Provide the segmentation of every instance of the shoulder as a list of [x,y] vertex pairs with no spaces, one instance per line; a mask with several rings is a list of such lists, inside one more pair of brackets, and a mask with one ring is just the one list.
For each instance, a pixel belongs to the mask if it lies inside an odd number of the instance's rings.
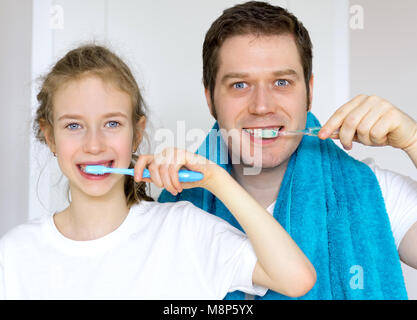
[[8,247],[14,247],[27,246],[36,242],[41,234],[43,228],[50,218],[50,215],[42,215],[23,224],[14,227],[7,232],[1,237],[0,242],[0,251]]
[[379,173],[380,169],[381,170],[379,166],[378,166],[373,158],[366,158],[360,161],[364,163],[376,174]]
[[193,210],[192,207],[193,206],[190,202],[186,201],[170,202],[146,201],[142,201],[138,204],[134,205],[131,209],[134,215],[140,215],[167,215],[173,212],[183,212],[187,210]]
[[181,224],[187,224],[190,226],[195,226],[198,224],[210,225],[219,224],[227,224],[227,222],[222,219],[199,208],[189,201],[185,201],[172,202],[165,202],[163,203],[155,201],[151,202],[147,201],[143,201],[139,204],[132,208],[134,213],[155,221],[156,220],[172,223]]
[[393,224],[397,224],[397,222],[403,223],[407,217],[410,218],[415,216],[417,211],[417,182],[410,177],[385,169],[380,168],[373,159],[368,158],[362,161],[369,166],[374,173],[378,181],[385,203],[387,211]]
[[388,170],[384,170],[382,169],[378,166],[373,158],[366,158],[360,161],[361,162],[365,164],[371,169],[379,183],[381,188],[386,184],[386,178],[387,174],[389,174]]
[[[412,178],[390,170],[379,167],[373,158],[367,158],[360,161],[367,165],[371,169],[375,175],[382,189],[392,189],[392,187],[397,187],[407,185],[412,186],[417,184]],[[381,190],[384,191],[389,191],[387,190]]]
[[167,215],[174,214],[172,213],[183,215],[190,214],[194,214],[198,212],[208,213],[195,206],[191,202],[182,200],[183,201],[171,202],[147,201],[142,201],[138,204],[132,207],[132,211],[136,214]]
[[397,248],[398,248],[404,236],[417,220],[417,182],[410,177],[388,170],[380,168],[373,159],[368,158],[362,161],[367,164],[375,174],[376,177],[379,183],[386,207]]

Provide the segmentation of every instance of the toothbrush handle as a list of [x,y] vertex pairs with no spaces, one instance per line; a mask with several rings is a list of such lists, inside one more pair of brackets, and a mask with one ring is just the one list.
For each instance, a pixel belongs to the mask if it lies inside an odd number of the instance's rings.
[[[191,182],[203,180],[204,176],[202,173],[193,171],[185,170],[180,170],[178,173],[180,182]],[[134,176],[134,169],[114,168],[112,168],[111,171],[112,173],[129,175]],[[143,174],[143,178],[150,178],[150,174],[148,169],[144,169]]]
[[109,168],[104,172],[114,173],[118,174],[129,175],[134,176],[134,169],[116,168]]
[[204,175],[202,173],[194,171],[184,170],[180,170],[178,174],[179,174],[179,181],[182,182],[193,182],[202,180],[204,177]]
[[321,129],[321,127],[310,127],[312,128],[308,128],[305,130],[307,135],[314,136],[318,136],[318,134]]
[[[287,135],[303,135],[314,136],[318,136],[318,134],[321,129],[321,127],[312,127],[302,130],[286,131],[282,134]],[[332,133],[334,134],[338,134],[339,132],[339,130],[337,130]]]
[[[193,171],[185,170],[180,170],[178,173],[180,182],[191,182],[203,180],[204,176],[202,173]],[[143,174],[143,178],[150,178],[150,174],[148,169],[144,169]]]
[[[318,136],[318,134],[322,127],[313,127],[306,129],[307,133],[305,134],[312,136]],[[339,129],[335,130],[331,135],[331,136],[334,135],[339,134]]]

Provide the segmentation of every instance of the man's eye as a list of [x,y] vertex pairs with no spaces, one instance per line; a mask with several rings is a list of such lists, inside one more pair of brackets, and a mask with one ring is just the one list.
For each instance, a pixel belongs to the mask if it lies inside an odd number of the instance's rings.
[[71,130],[75,130],[79,128],[81,126],[77,123],[68,123],[70,124],[66,125],[66,129],[67,128]]
[[238,89],[243,89],[247,87],[248,85],[246,83],[242,82],[238,82],[233,84],[233,88]]
[[109,121],[106,125],[107,127],[114,128],[118,127],[120,124],[119,122],[115,121]]
[[289,85],[289,82],[288,81],[283,79],[280,79],[276,81],[275,84],[280,87],[284,87]]

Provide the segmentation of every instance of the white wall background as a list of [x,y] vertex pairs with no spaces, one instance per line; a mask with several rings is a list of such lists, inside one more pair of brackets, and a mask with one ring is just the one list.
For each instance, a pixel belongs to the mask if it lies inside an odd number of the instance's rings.
[[[363,29],[356,29],[351,31],[350,52],[350,69],[351,97],[361,93],[380,95],[417,120],[417,110],[416,106],[417,92],[414,87],[417,71],[417,1],[413,0],[390,1],[370,0],[350,0],[350,5],[360,5],[364,11],[364,22]],[[380,166],[397,172],[417,180],[417,170],[404,152],[396,150],[390,147],[376,148],[371,148],[355,143],[350,154],[359,159],[370,157],[375,158]],[[409,267],[402,263],[403,270],[410,299],[417,299],[417,270]]]
[[27,177],[29,170],[29,158],[28,154],[29,144],[29,122],[31,76],[31,51],[32,5],[30,1],[25,2],[10,0],[0,0],[0,109],[3,117],[0,127],[0,155],[0,166],[2,170],[0,182],[0,236],[12,227],[26,220],[28,216],[28,202],[29,186]]
[[[32,59],[31,80],[45,73],[54,62],[68,50],[86,41],[94,41],[107,45],[128,62],[136,76],[150,110],[150,120],[149,137],[158,128],[164,127],[176,132],[178,119],[185,121],[186,129],[199,128],[208,131],[213,122],[207,108],[203,93],[201,49],[205,33],[214,19],[226,8],[243,1],[229,0],[196,1],[192,0],[163,1],[113,0],[33,0],[33,10],[31,1],[19,2],[24,8],[15,9],[17,1],[0,0],[0,19],[1,26],[0,33],[2,46],[13,41],[5,36],[11,31],[23,41],[15,50],[20,51],[26,48],[32,39]],[[270,2],[287,8],[300,18],[310,32],[314,46],[313,70],[315,75],[313,111],[323,124],[337,108],[359,92],[379,94],[392,101],[413,117],[417,118],[408,90],[412,87],[411,76],[415,51],[409,50],[408,42],[398,40],[392,32],[388,42],[380,28],[386,21],[390,8],[379,15],[380,4],[385,1],[366,1],[331,0],[284,0]],[[29,156],[20,165],[19,184],[26,193],[18,193],[18,188],[10,188],[8,183],[0,181],[2,190],[9,188],[6,196],[1,198],[0,209],[0,226],[11,226],[44,213],[62,209],[66,205],[63,187],[65,183],[54,159],[46,148],[30,140],[30,148],[19,140],[8,140],[8,131],[1,131],[2,140],[7,140],[7,152],[14,155],[13,160],[0,159],[2,165],[9,167],[25,154],[22,150],[30,150]],[[415,169],[405,155],[388,148],[362,148],[355,144],[351,154],[360,159],[370,156],[374,157],[381,166],[417,178]],[[416,30],[415,4],[413,0],[401,0],[392,5],[401,13],[409,12],[405,18],[399,14],[388,16],[400,33],[411,26],[410,40],[412,32]],[[362,31],[349,29],[349,6],[357,2],[365,7],[365,27]],[[1,55],[0,88],[9,93],[21,90],[24,79],[20,79],[9,86],[3,72],[4,61],[14,56],[20,62],[21,57],[11,51],[8,56]],[[26,25],[32,21],[32,28],[26,27],[23,35],[12,21],[17,14],[16,10],[25,10],[32,13],[32,19],[26,19]],[[410,298],[417,299],[417,280],[408,269],[406,279]],[[395,78],[377,72],[383,65],[401,69]],[[14,110],[4,110],[7,119],[15,119],[20,115]],[[397,85],[397,81],[406,73],[409,78],[405,85]],[[32,87],[32,111],[36,108],[35,97],[37,86]],[[10,95],[9,101],[21,101],[22,96],[18,94]],[[30,72],[26,63],[17,67],[23,72]],[[380,43],[376,50],[368,52],[373,43]],[[391,56],[402,52],[401,59],[392,60]],[[386,51],[392,41],[397,41],[390,51]],[[153,188],[152,193],[156,197],[160,190]],[[378,25],[371,29],[370,21],[374,21]],[[30,116],[30,109],[28,104],[25,117]],[[4,69],[8,75],[13,73],[11,69]],[[373,65],[372,73],[365,67]],[[0,235],[7,229],[0,229]]]

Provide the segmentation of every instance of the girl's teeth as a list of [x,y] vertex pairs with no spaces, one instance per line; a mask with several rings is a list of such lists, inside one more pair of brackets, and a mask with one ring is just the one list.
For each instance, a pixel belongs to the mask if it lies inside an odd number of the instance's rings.
[[[106,164],[100,164],[100,165],[108,167],[111,167],[113,163],[113,161],[111,161]],[[81,171],[86,172],[85,170],[87,165],[79,165],[79,166],[81,170]]]

